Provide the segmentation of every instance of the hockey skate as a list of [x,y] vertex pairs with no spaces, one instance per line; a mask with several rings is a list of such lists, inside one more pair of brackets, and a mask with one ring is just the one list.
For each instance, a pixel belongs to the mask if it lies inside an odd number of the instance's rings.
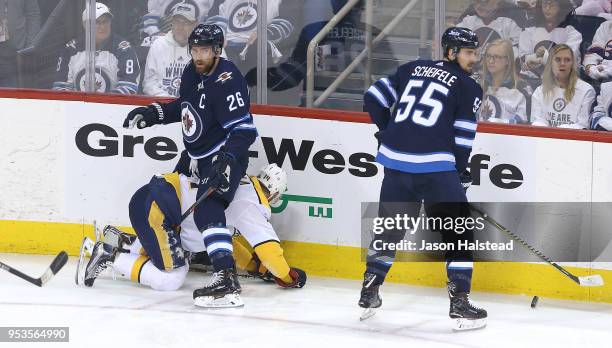
[[76,285],[83,284],[84,280],[85,272],[86,258],[90,257],[92,253],[95,243],[92,239],[88,237],[83,237],[82,244],[80,250],[79,257],[77,265],[75,277],[75,281]]
[[82,282],[77,277],[77,284],[83,284],[87,287],[92,287],[95,280],[104,271],[113,264],[117,250],[116,248],[108,244],[101,242],[96,242],[91,250],[91,257],[83,271]]
[[199,307],[210,308],[223,308],[242,307],[244,304],[240,296],[241,288],[237,278],[236,270],[233,268],[229,268],[213,273],[212,278],[209,283],[202,288],[197,289],[193,291],[194,304]]
[[486,326],[487,311],[483,309],[475,306],[470,299],[469,293],[465,292],[461,293],[456,291],[456,284],[450,281],[447,286],[450,302],[450,307],[449,314],[450,318],[454,320],[454,330],[459,331],[477,329]]
[[134,235],[128,234],[111,225],[106,225],[102,232],[104,239],[105,243],[112,246],[116,248],[121,252],[130,252],[124,248],[125,246],[130,245],[138,238]]
[[376,313],[375,309],[381,307],[382,303],[382,297],[380,296],[379,289],[380,285],[374,285],[377,275],[370,273],[365,273],[364,280],[358,305],[364,309],[364,310],[360,317],[360,321],[363,321],[375,315]]

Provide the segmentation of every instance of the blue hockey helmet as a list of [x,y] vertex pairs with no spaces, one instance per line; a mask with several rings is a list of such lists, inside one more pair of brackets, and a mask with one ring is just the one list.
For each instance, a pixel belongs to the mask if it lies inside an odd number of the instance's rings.
[[474,49],[478,48],[480,44],[477,34],[473,31],[469,29],[460,27],[451,27],[446,30],[443,34],[441,40],[441,44],[443,51],[443,56],[447,58],[449,48],[450,50],[451,48],[456,55],[461,48],[470,48]]
[[191,33],[188,39],[189,51],[194,46],[212,46],[221,49],[224,44],[224,36],[223,31],[219,25],[213,24],[199,24]]

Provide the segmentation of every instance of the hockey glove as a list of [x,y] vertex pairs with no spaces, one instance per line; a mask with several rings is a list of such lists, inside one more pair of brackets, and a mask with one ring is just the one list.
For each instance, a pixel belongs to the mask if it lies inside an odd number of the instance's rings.
[[164,117],[164,113],[161,105],[157,103],[154,103],[149,106],[136,108],[129,112],[124,122],[122,127],[132,129],[135,125],[140,129],[152,126],[153,125],[161,123]]
[[465,192],[467,192],[467,189],[471,186],[473,179],[472,181],[471,173],[467,169],[460,173],[459,177],[461,184],[464,189]]
[[230,186],[231,165],[235,160],[233,155],[229,153],[225,152],[224,148],[222,148],[218,153],[213,160],[212,167],[209,173],[208,177],[207,182],[211,187],[215,187],[218,193],[222,194],[228,191]]

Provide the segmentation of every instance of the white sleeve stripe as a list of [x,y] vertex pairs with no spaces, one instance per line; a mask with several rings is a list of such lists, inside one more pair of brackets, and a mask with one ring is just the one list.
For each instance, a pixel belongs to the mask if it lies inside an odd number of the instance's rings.
[[383,94],[377,89],[375,85],[372,85],[368,90],[367,94],[368,93],[369,93],[377,99],[380,105],[386,108],[389,108],[389,106]]
[[396,90],[392,87],[388,78],[383,78],[381,80],[387,88],[392,95],[394,99],[393,102],[397,101],[397,95]]
[[477,123],[476,123],[469,121],[460,121],[458,120],[454,122],[454,127],[460,129],[464,130],[471,131],[475,132],[477,128]]
[[226,124],[222,125],[222,127],[226,129],[235,124],[243,121],[249,118],[250,116],[250,114],[246,114],[246,115],[242,117],[231,121]]
[[471,148],[473,145],[474,140],[461,137],[455,137],[455,144],[458,145]]

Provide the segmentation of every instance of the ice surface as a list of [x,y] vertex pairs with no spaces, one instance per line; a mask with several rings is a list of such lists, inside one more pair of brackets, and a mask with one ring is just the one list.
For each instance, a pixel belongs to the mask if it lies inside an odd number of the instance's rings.
[[[488,327],[470,332],[453,332],[448,313],[448,300],[444,289],[385,284],[382,290],[383,306],[375,316],[363,322],[359,321],[360,309],[357,305],[360,285],[358,281],[310,277],[304,289],[283,289],[256,279],[241,279],[245,307],[240,309],[209,310],[193,307],[192,290],[206,281],[210,275],[191,272],[185,285],[177,292],[157,292],[122,279],[114,280],[108,275],[97,280],[93,288],[80,288],[74,285],[76,258],[71,257],[69,263],[42,289],[0,270],[0,326],[70,326],[70,347],[297,347],[390,347],[394,345],[405,347],[608,347],[612,341],[612,305],[541,299],[537,309],[530,309],[530,297],[475,293],[473,297],[477,304],[487,309],[489,314]],[[52,260],[52,256],[0,254],[0,260],[35,277],[40,276]],[[35,345],[20,343],[19,348]],[[7,348],[16,344],[0,343]]]

